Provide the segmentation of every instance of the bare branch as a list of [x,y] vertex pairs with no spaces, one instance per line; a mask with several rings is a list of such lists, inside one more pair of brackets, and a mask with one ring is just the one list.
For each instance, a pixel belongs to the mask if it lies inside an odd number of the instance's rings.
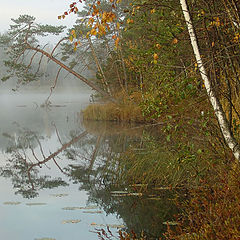
[[61,66],[58,71],[53,85],[50,89],[50,93],[48,97],[45,102],[48,103],[54,89],[55,89],[59,75],[62,68]]
[[51,56],[53,56],[53,54],[56,49],[60,44],[61,42],[68,39],[66,36],[65,38],[63,38],[56,44],[51,53]]

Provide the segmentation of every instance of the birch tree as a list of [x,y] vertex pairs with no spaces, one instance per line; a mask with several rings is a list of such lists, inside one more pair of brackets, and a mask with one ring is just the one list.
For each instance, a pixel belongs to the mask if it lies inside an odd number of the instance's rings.
[[207,94],[212,106],[220,127],[222,133],[226,143],[231,150],[233,154],[238,161],[240,161],[240,149],[239,144],[234,137],[231,132],[231,130],[224,111],[223,110],[222,106],[212,86],[201,57],[198,45],[197,38],[195,33],[193,24],[191,19],[186,0],[180,0],[180,2],[182,10],[186,23],[193,50],[197,63],[200,74],[205,86]]

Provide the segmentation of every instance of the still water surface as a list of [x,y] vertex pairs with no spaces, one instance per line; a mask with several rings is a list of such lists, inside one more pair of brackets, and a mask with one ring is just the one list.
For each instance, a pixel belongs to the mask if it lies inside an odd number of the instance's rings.
[[[89,160],[94,149],[95,138],[88,134],[81,125],[79,113],[88,102],[88,95],[75,95],[70,97],[66,95],[55,95],[51,101],[54,106],[49,109],[39,107],[44,101],[44,95],[21,95],[17,94],[9,95],[1,94],[0,104],[1,109],[0,126],[0,167],[0,238],[7,240],[28,240],[46,238],[51,238],[60,240],[91,239],[97,239],[97,234],[92,232],[99,224],[100,228],[110,223],[115,233],[117,225],[123,225],[123,221],[114,214],[108,214],[96,204],[89,201],[89,192],[82,187],[81,180],[75,180],[64,170],[70,166],[82,166],[83,170],[89,167]],[[37,165],[29,170],[31,165],[42,161],[63,147],[63,149],[46,163]],[[64,144],[68,143],[75,138],[74,142],[65,148]],[[78,156],[72,156],[77,149]]]
[[[106,229],[106,225],[115,235],[119,229],[140,233],[142,230],[148,233],[149,239],[157,239],[166,228],[163,222],[171,219],[175,210],[168,200],[169,196],[162,196],[155,201],[148,197],[131,196],[121,197],[114,196],[113,191],[126,191],[126,188],[115,188],[112,182],[116,165],[111,164],[113,160],[126,150],[131,143],[140,141],[143,129],[131,131],[127,125],[120,125],[115,123],[93,122],[82,122],[80,112],[89,102],[89,95],[55,95],[51,98],[52,106],[48,108],[40,106],[47,97],[41,94],[0,94],[0,109],[1,113],[0,124],[0,239],[11,240],[33,240],[37,239],[76,240],[82,239],[87,240],[98,239],[96,229]],[[131,129],[136,128],[130,125]]]

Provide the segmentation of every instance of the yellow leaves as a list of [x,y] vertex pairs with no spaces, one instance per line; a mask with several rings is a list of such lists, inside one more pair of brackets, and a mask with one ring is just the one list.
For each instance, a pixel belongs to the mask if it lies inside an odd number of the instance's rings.
[[69,39],[72,43],[74,38],[75,40],[77,37],[76,38],[76,33],[74,29],[73,29],[70,34],[71,34],[69,37]]
[[106,31],[105,28],[101,23],[98,27],[98,33],[100,36],[105,35]]
[[221,22],[219,17],[215,17],[214,19],[215,20],[211,22],[210,25],[218,27],[221,26]]
[[74,42],[74,51],[78,50],[77,49],[77,46],[82,44],[81,43],[80,41],[77,41],[76,31],[73,29],[70,33],[70,34],[69,38],[70,42]]
[[96,29],[93,28],[90,32],[91,35],[97,35],[97,33]]
[[90,19],[89,17],[88,24],[91,26],[93,24],[94,20],[95,19],[91,17]]
[[76,38],[76,33],[74,29],[73,31],[72,29],[71,34],[73,37],[74,38]]
[[156,46],[156,48],[160,50],[161,49],[161,45],[157,43],[155,46]]
[[118,21],[116,24],[116,29],[119,30],[120,28],[120,23]]
[[215,24],[218,28],[221,24],[220,23],[220,21],[219,17],[216,17],[215,20]]
[[196,63],[194,64],[195,68],[195,70],[196,72],[198,68],[198,64]]
[[159,54],[154,53],[153,57],[155,61],[156,60],[159,58],[158,55]]
[[153,14],[157,11],[154,9],[153,8],[150,12],[152,13],[150,14]]
[[215,42],[212,42],[211,45],[213,48],[215,46]]
[[240,33],[236,33],[233,40],[234,42],[238,42],[240,38]]
[[111,11],[109,12],[103,12],[101,17],[102,23],[107,23],[107,22],[111,23],[112,22],[116,19],[116,15],[112,12]]
[[198,11],[198,15],[196,16],[200,17],[205,15],[205,11],[203,9]]

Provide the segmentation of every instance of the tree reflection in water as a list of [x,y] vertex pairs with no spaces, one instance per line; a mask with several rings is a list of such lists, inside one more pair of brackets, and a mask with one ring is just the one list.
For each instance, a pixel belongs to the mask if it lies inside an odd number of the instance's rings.
[[[114,190],[122,190],[133,191],[125,182],[117,182],[119,171],[119,155],[136,143],[141,143],[143,128],[130,128],[115,124],[95,122],[85,124],[86,131],[70,131],[71,140],[63,142],[58,130],[55,125],[55,134],[60,145],[50,152],[44,145],[46,138],[33,131],[21,129],[18,138],[12,138],[6,135],[9,141],[9,146],[5,152],[8,157],[6,164],[0,168],[0,175],[11,179],[13,187],[16,191],[16,194],[20,194],[26,198],[35,198],[38,194],[39,190],[49,188],[56,188],[60,186],[67,186],[71,182],[79,185],[79,190],[86,190],[89,194],[89,203],[94,203],[101,207],[108,214],[112,213],[118,215],[125,223],[129,231],[133,229],[137,233],[143,230],[150,236],[154,237],[159,236],[165,231],[165,227],[162,223],[167,220],[172,219],[173,215],[177,210],[174,204],[167,199],[173,198],[172,193],[164,192],[158,200],[149,199],[149,195],[135,196],[117,197],[110,193]],[[43,174],[42,169],[47,169],[54,165],[61,177],[52,177],[51,175]],[[68,163],[61,167],[62,161],[68,160]]]

